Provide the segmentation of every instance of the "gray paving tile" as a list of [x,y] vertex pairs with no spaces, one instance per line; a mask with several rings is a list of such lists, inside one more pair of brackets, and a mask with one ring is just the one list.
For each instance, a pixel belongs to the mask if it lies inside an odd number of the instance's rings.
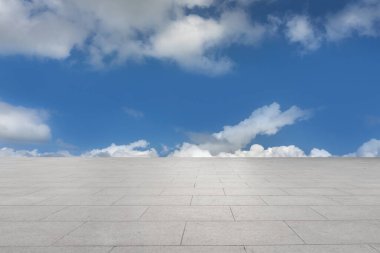
[[0,247],[0,253],[108,253],[113,248],[111,247]]
[[375,219],[380,220],[380,206],[314,206],[313,209],[324,216],[331,220],[371,220]]
[[222,205],[220,206],[227,205],[266,205],[266,203],[258,196],[194,196],[191,203],[193,205],[209,205],[207,206],[216,205]]
[[224,192],[222,188],[166,188],[161,195],[224,195]]
[[37,193],[41,195],[56,195],[75,194],[93,194],[100,191],[103,188],[89,188],[79,187],[73,188],[75,187],[56,188],[55,187],[53,188],[47,188],[39,190]]
[[30,194],[37,191],[41,190],[41,188],[39,187],[0,187],[0,195],[10,195],[14,196],[21,195],[25,195]]
[[164,189],[160,187],[158,188],[127,188],[115,187],[113,188],[108,188],[104,189],[97,193],[97,195],[159,195],[163,190]]
[[341,204],[346,205],[380,205],[380,196],[329,196],[329,198]]
[[238,221],[261,220],[325,220],[325,218],[310,208],[303,206],[233,206],[231,208],[235,218]]
[[352,244],[375,243],[380,243],[380,221],[288,221],[289,226],[308,244]]
[[290,195],[319,195],[323,196],[330,195],[348,195],[350,194],[344,191],[332,188],[285,188],[287,189],[282,189]]
[[142,205],[146,206],[163,205],[177,205],[181,206],[186,205],[190,205],[191,200],[193,196],[126,196],[122,198],[115,202],[115,205]]
[[0,206],[0,221],[36,221],[44,218],[50,215],[51,214],[56,212],[65,207],[62,206]]
[[226,195],[288,195],[286,192],[278,188],[224,188]]
[[181,222],[89,222],[86,223],[76,230],[57,242],[57,245],[82,245],[80,246],[91,245],[114,246],[121,245],[179,245],[180,243],[185,223]]
[[185,231],[183,239],[183,245],[256,245],[289,244],[299,244],[304,242],[284,223],[279,221],[256,221],[254,222],[188,222]]
[[341,190],[350,194],[357,195],[380,195],[380,188],[342,188]]
[[82,224],[81,222],[0,222],[0,246],[47,246],[51,245],[56,241]]
[[42,196],[28,195],[26,196],[0,196],[0,206],[3,205],[7,205],[5,206],[12,205],[35,205],[49,198],[49,196]]
[[378,253],[374,249],[367,245],[285,245],[283,246],[250,246],[246,247],[248,253]]
[[246,253],[243,246],[132,246],[128,247],[115,247],[112,251],[112,253]]
[[37,203],[40,205],[110,205],[117,201],[120,197],[121,196],[110,195],[112,196],[102,195],[68,195],[63,196],[54,196],[44,200]]
[[322,196],[262,196],[262,199],[269,205],[337,205],[338,203],[326,197]]
[[144,214],[141,219],[143,221],[232,221],[234,220],[229,207],[221,206],[157,206],[155,207],[150,207]]
[[44,220],[53,221],[129,221],[138,220],[147,208],[143,206],[71,206],[53,214],[49,216]]

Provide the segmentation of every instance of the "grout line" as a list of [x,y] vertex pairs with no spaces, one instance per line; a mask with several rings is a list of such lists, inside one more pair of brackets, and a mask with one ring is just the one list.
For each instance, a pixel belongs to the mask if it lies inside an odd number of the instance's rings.
[[182,245],[183,240],[186,228],[187,224],[187,223],[186,221],[184,227],[183,232],[181,238],[180,246],[181,245]]
[[290,225],[284,220],[283,221],[289,228],[290,229],[296,234],[294,235],[298,235],[297,236],[306,246],[306,243],[303,239]]
[[108,206],[113,206],[122,199],[128,195],[126,194],[123,195],[119,198],[118,198],[109,205],[105,205]]
[[112,246],[108,252],[107,250],[107,253],[111,253],[114,249],[115,247],[116,249],[116,246]]
[[192,203],[194,195],[191,196],[190,206],[192,206]]
[[329,218],[322,214],[317,210],[312,207],[314,206],[308,206],[308,207],[321,216],[327,220],[331,220]]
[[236,223],[236,220],[232,210],[231,206],[229,206],[230,211],[233,218]]
[[57,243],[65,237],[78,229],[82,226],[88,222],[86,221],[84,222],[83,222],[72,230],[67,233],[52,243],[50,246],[56,246],[58,245],[54,245]]
[[261,195],[257,196],[263,201],[266,206],[269,206],[269,204],[263,199]]
[[71,206],[62,206],[64,207],[60,209],[53,212],[54,213],[49,214],[46,216],[38,220],[39,221],[43,221],[52,216],[56,214],[57,213],[58,213],[63,210],[70,207]]
[[141,219],[148,210],[149,208],[150,210],[150,206],[148,206],[140,216],[138,219],[139,222]]
[[372,245],[373,244],[368,244],[369,247],[373,249],[377,252],[380,252],[380,250],[379,250]]

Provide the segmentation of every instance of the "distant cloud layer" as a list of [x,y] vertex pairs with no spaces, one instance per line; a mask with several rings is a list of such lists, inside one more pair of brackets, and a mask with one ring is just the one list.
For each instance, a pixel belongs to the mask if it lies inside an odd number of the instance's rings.
[[281,13],[269,14],[266,19],[255,20],[246,10],[259,1],[245,0],[232,0],[228,1],[208,0],[107,0],[0,0],[0,55],[22,55],[44,57],[60,60],[69,58],[74,50],[84,53],[89,63],[96,67],[123,63],[131,60],[136,61],[151,58],[172,62],[187,70],[215,75],[225,73],[233,67],[235,63],[222,51],[232,45],[240,45],[253,46],[275,34],[284,34],[290,43],[297,43],[306,51],[317,50],[323,43],[340,40],[354,36],[379,36],[380,0],[362,0],[354,1],[335,13],[315,18],[304,13],[288,15],[288,9]]
[[22,142],[38,142],[45,141],[49,140],[51,135],[50,128],[47,124],[46,121],[48,115],[46,111],[18,106],[16,106],[0,101],[0,141],[5,142],[19,141]]
[[380,157],[380,140],[374,139],[372,139],[362,144],[355,153],[348,154],[347,156],[360,157]]
[[294,106],[282,112],[279,104],[274,103],[268,106],[264,106],[252,112],[252,114],[246,119],[233,126],[225,126],[222,131],[208,135],[201,135],[197,138],[198,144],[193,144],[185,143],[176,151],[171,155],[176,156],[184,156],[180,153],[184,151],[187,155],[192,150],[199,154],[200,150],[207,151],[212,155],[217,155],[223,152],[233,152],[244,148],[255,139],[257,135],[274,135],[282,128],[288,125],[292,125],[298,121],[306,118],[309,114],[308,112],[299,108]]
[[83,154],[82,156],[87,157],[156,157],[158,156],[156,150],[153,148],[148,148],[149,144],[147,141],[143,140],[139,140],[139,141],[134,142],[127,145],[118,145],[112,144],[111,146],[101,149],[94,149],[90,151]]
[[[192,141],[180,144],[170,153],[167,147],[165,152],[170,157],[329,157],[334,156],[325,149],[314,148],[308,153],[294,145],[267,147],[257,144],[252,144],[258,135],[276,135],[283,127],[292,125],[311,116],[310,112],[294,106],[282,111],[279,104],[275,103],[254,110],[250,116],[235,125],[224,126],[222,131],[210,134],[191,134]],[[48,140],[51,135],[49,126],[45,122],[47,116],[45,111],[11,105],[0,101],[0,141],[15,141],[24,142]],[[158,153],[155,148],[150,147],[149,141],[139,140],[126,145],[119,145],[113,144],[104,148],[91,150],[81,154],[81,157],[159,157]],[[66,150],[55,152],[40,152],[36,150],[17,150],[3,146],[0,150],[0,157],[68,157],[73,155]],[[380,140],[372,139],[360,146],[356,152],[345,155],[347,157],[380,157]],[[59,147],[76,148],[58,138],[57,143]]]

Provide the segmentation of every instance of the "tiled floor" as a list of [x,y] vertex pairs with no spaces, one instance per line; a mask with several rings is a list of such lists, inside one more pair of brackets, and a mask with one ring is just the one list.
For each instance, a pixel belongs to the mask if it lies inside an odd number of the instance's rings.
[[322,253],[380,253],[380,159],[220,159],[132,159],[36,158],[26,159],[0,159],[0,252],[29,253],[75,253],[79,252],[112,253]]

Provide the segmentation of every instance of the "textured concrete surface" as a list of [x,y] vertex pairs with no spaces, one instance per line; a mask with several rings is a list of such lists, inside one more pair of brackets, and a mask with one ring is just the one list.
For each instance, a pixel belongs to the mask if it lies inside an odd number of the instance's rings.
[[380,159],[171,159],[130,159],[38,158],[25,159],[0,159],[0,252],[43,252],[62,253],[66,252],[125,253],[273,253],[380,253]]

